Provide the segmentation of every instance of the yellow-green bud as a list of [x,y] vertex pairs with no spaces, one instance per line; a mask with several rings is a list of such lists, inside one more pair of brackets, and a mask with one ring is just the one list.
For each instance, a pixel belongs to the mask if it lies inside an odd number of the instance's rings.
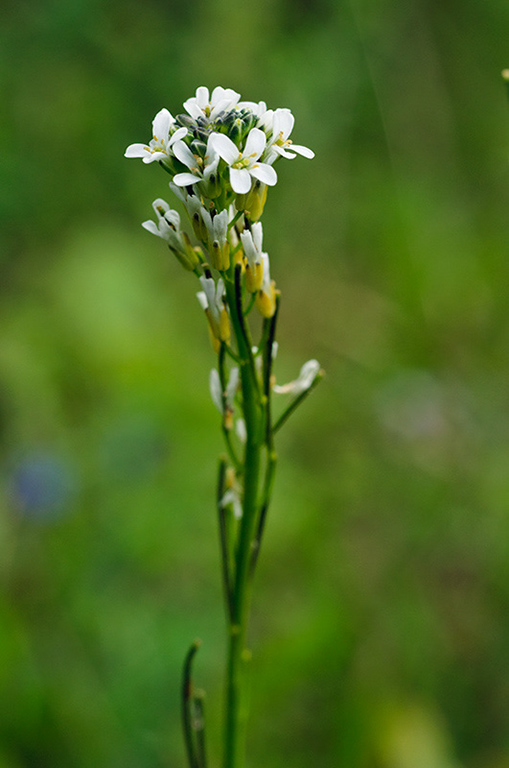
[[258,310],[263,317],[270,318],[274,315],[276,308],[276,299],[275,282],[271,281],[268,292],[264,291],[259,291],[256,296],[255,302]]
[[221,246],[218,240],[214,240],[210,249],[211,261],[214,268],[220,271],[224,271],[228,269],[230,265],[230,256],[229,258],[230,247],[227,241]]
[[245,205],[245,209],[248,213],[251,221],[254,222],[258,221],[263,212],[267,196],[268,188],[266,184],[262,184],[259,180],[256,180],[250,192],[248,193]]
[[220,315],[219,330],[219,339],[225,342],[229,342],[230,338],[230,325],[228,313],[226,309],[227,308],[223,308]]
[[253,269],[248,262],[245,267],[246,275],[245,273],[246,288],[251,294],[260,291],[263,280],[263,266],[261,263],[255,264]]

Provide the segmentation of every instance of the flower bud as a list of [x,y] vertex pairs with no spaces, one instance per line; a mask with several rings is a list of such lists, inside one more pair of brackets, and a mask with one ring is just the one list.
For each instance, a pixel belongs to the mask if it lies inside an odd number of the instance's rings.
[[244,135],[244,128],[243,121],[237,117],[229,128],[227,134],[232,141],[239,147],[240,147],[242,139]]
[[230,265],[230,259],[229,255],[230,251],[230,247],[228,242],[221,244],[218,240],[214,240],[210,249],[211,261],[214,268],[220,271],[224,271],[228,269]]
[[219,339],[225,342],[229,342],[230,338],[230,325],[228,313],[224,306],[220,314],[219,331]]
[[257,293],[261,288],[263,281],[263,265],[260,263],[252,265],[251,266],[248,261],[245,268],[246,272],[245,273],[246,288],[251,293]]
[[248,213],[250,219],[254,222],[258,221],[263,212],[267,196],[267,192],[268,188],[266,184],[261,183],[257,178],[247,196],[245,204],[245,209]]
[[257,308],[261,315],[266,318],[270,318],[274,315],[276,308],[276,299],[275,282],[271,281],[269,286],[258,292],[255,301]]

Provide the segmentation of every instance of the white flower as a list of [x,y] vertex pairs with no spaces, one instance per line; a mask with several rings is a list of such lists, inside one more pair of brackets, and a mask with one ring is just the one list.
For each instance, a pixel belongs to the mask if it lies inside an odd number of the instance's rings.
[[209,211],[206,210],[204,206],[201,206],[201,214],[207,229],[209,242],[209,249],[211,250],[214,242],[217,242],[220,248],[225,246],[227,242],[228,214],[227,210],[224,210],[212,217]]
[[132,158],[142,158],[144,163],[150,163],[154,161],[164,160],[169,157],[171,149],[175,142],[184,138],[187,133],[187,128],[183,127],[177,129],[170,133],[175,127],[175,121],[171,114],[167,109],[163,108],[156,115],[153,121],[153,138],[148,145],[137,143],[130,145],[125,152],[125,157]]
[[[173,181],[169,183],[170,189],[183,204],[194,227],[196,223],[203,229],[201,217],[201,212],[204,207],[199,197],[193,194],[188,194],[187,190],[183,187],[178,187]],[[201,239],[204,239],[200,233],[196,235]]]
[[223,278],[218,279],[217,285],[212,277],[200,276],[199,280],[204,290],[197,293],[198,299],[203,309],[209,311],[215,319],[219,322],[220,314],[224,307],[223,297],[225,296],[225,290]]
[[261,255],[262,273],[261,285],[255,299],[256,305],[263,317],[268,318],[273,317],[276,307],[276,301],[275,284],[270,277],[270,271],[269,258],[267,253],[263,252]]
[[246,269],[246,287],[250,293],[255,293],[261,289],[263,281],[262,237],[262,225],[259,221],[252,225],[251,230],[244,230],[240,235],[244,252],[247,260]]
[[295,396],[299,395],[309,389],[312,385],[320,371],[320,365],[317,360],[313,359],[306,362],[302,367],[297,379],[284,385],[279,386],[274,384],[273,391],[278,394],[291,394]]
[[232,367],[226,388],[223,397],[223,392],[218,371],[215,368],[210,371],[209,384],[212,401],[222,415],[225,411],[233,409],[233,402],[238,389],[239,381],[239,367]]
[[224,210],[212,216],[211,213],[201,206],[201,216],[207,230],[208,248],[212,266],[216,269],[222,271],[228,269],[230,262],[229,256],[230,248],[227,237],[228,231],[228,211]]
[[244,230],[240,235],[243,249],[250,267],[253,270],[262,262],[262,244],[263,232],[261,222],[257,222],[252,225],[251,230]]
[[207,146],[204,159],[198,155],[194,155],[186,144],[182,141],[177,141],[173,147],[173,152],[179,161],[188,167],[190,172],[185,172],[174,175],[173,183],[180,187],[193,185],[201,181],[207,182],[211,180],[211,176],[215,175],[220,158],[213,147],[212,142],[212,138],[215,134],[210,134],[207,142]]
[[198,256],[192,247],[188,237],[186,233],[181,232],[180,227],[180,217],[177,211],[172,210],[164,200],[160,199],[156,199],[152,205],[157,217],[157,223],[152,220],[147,220],[141,224],[146,230],[159,237],[165,240],[170,248],[184,267],[192,272],[199,262]]
[[209,387],[212,400],[214,404],[220,413],[223,413],[224,410],[223,405],[223,393],[220,380],[219,374],[217,369],[213,368],[210,372],[209,381]]
[[245,444],[247,440],[247,432],[246,425],[244,419],[240,418],[236,420],[235,430],[237,437],[241,443]]
[[238,148],[226,134],[211,133],[210,140],[215,151],[230,166],[230,183],[233,191],[239,194],[246,194],[251,190],[252,177],[269,186],[275,185],[277,181],[277,174],[269,164],[257,162],[264,151],[267,139],[265,133],[257,128],[252,128],[247,137],[244,152],[240,152]]
[[237,104],[237,110],[247,109],[253,113],[257,118],[261,118],[267,110],[267,104],[263,101],[258,102],[244,101]]
[[180,217],[177,211],[171,210],[168,203],[161,199],[156,199],[152,204],[157,217],[157,224],[152,220],[145,221],[141,224],[145,229],[155,235],[160,237],[169,243],[180,233]]
[[297,153],[311,160],[314,156],[314,152],[310,149],[301,145],[293,144],[289,137],[294,127],[295,119],[290,109],[282,108],[278,108],[270,115],[270,109],[262,119],[267,127],[272,130],[272,135],[267,148],[266,155],[269,162],[274,161],[278,155],[291,159],[295,158]]
[[223,279],[219,278],[217,285],[212,277],[200,276],[200,280],[203,290],[197,293],[197,297],[199,302],[206,314],[212,331],[216,339],[228,341],[230,334],[229,321],[227,311],[223,300],[225,295],[225,288]]
[[201,86],[197,88],[195,97],[188,99],[183,105],[186,110],[195,120],[204,117],[209,121],[215,120],[219,115],[223,111],[232,109],[238,102],[240,98],[240,94],[231,89],[218,86],[214,89],[210,98],[208,87]]
[[243,511],[242,508],[242,504],[240,496],[240,491],[237,484],[226,490],[220,502],[223,509],[231,504],[234,516],[237,520],[241,519]]

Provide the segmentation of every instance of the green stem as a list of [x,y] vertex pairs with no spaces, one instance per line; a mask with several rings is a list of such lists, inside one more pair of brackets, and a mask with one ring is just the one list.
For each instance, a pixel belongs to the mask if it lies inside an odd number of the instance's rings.
[[218,370],[220,379],[222,394],[223,413],[222,424],[222,430],[228,454],[233,465],[238,472],[241,468],[241,465],[232,442],[231,425],[227,425],[226,416],[227,403],[226,399],[227,377],[225,365],[225,355],[228,349],[225,343],[221,341],[218,357]]
[[266,517],[271,498],[277,460],[277,455],[273,449],[268,455],[265,473],[263,497],[257,527],[255,538],[253,542],[250,567],[252,576],[254,573],[259,553],[265,525]]
[[240,269],[235,269],[235,283],[226,283],[227,298],[241,362],[240,368],[243,408],[247,434],[244,459],[244,484],[243,511],[235,556],[235,572],[232,599],[232,612],[229,630],[226,693],[224,768],[242,768],[244,761],[245,727],[247,712],[246,690],[247,674],[246,667],[250,657],[247,647],[247,634],[250,608],[251,586],[251,571],[250,567],[252,546],[256,531],[258,507],[258,495],[262,442],[262,414],[258,381],[251,346],[251,339],[242,314],[242,301],[240,277]]
[[193,659],[201,643],[198,639],[191,646],[187,654],[184,665],[182,684],[182,711],[184,738],[189,768],[200,768],[200,760],[195,742],[195,734],[193,726],[193,717],[192,713],[193,699],[192,681],[191,676]]
[[194,712],[195,720],[194,727],[196,734],[196,755],[200,768],[207,768],[205,736],[205,707],[204,700],[205,696],[202,690],[194,695]]
[[228,227],[228,232],[233,228],[242,215],[244,211],[238,211],[234,218],[229,222]]
[[264,483],[264,487],[262,500],[256,533],[253,543],[251,557],[251,574],[254,574],[259,553],[268,509],[271,497],[277,460],[277,456],[274,446],[274,435],[272,427],[271,406],[272,386],[271,382],[273,358],[273,347],[275,339],[277,319],[280,305],[280,293],[276,295],[276,308],[273,316],[265,320],[262,333],[263,343],[263,390],[265,398],[265,442],[267,454]]
[[221,459],[219,466],[217,492],[217,504],[221,557],[221,561],[224,593],[228,619],[232,620],[233,613],[232,602],[232,585],[231,580],[232,566],[231,562],[228,529],[226,517],[226,511],[222,505],[222,501],[225,491],[225,487],[226,463],[225,459]]

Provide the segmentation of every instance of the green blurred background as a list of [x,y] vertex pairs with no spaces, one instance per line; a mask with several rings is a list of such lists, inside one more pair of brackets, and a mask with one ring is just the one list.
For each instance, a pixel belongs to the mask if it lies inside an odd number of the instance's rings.
[[219,766],[224,639],[213,488],[221,440],[207,382],[213,359],[194,281],[142,227],[155,197],[169,198],[166,175],[158,168],[122,158],[127,144],[149,140],[152,116],[164,105],[176,115],[198,85],[234,87],[246,98],[292,108],[296,116],[295,141],[315,148],[317,159],[278,163],[279,185],[271,191],[264,217],[265,243],[282,297],[278,380],[292,379],[305,359],[319,357],[328,376],[279,437],[280,469],[259,570],[252,628],[253,672],[248,768],[507,768],[509,764],[509,115],[500,70],[509,64],[509,5],[506,0],[259,0],[255,2],[176,0],[6,0],[0,13],[0,291],[0,503],[0,768],[184,768],[178,709],[181,661],[196,635],[205,641],[195,668],[199,684],[207,689],[212,768]]

